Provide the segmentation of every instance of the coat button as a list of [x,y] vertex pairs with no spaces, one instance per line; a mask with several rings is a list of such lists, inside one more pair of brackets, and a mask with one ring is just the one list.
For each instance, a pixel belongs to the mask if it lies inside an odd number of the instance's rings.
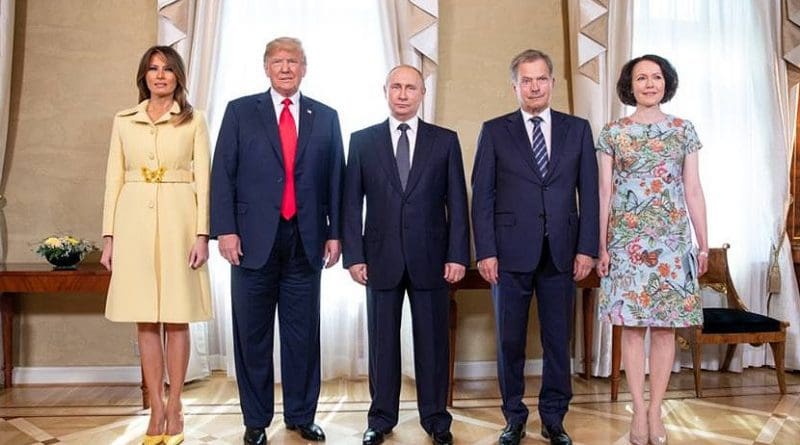
[[155,129],[150,129],[150,134],[153,135],[155,134]]
[[151,201],[148,201],[148,207],[152,209],[153,207],[154,209],[154,203],[151,199]]
[[278,177],[276,180],[277,183],[279,183],[283,182],[283,177]]
[[152,160],[156,157],[155,156],[154,153],[150,152],[149,154],[148,152],[148,158]]

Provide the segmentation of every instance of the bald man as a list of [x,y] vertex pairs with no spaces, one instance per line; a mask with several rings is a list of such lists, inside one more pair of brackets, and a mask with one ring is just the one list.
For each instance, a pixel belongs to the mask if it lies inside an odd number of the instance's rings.
[[[448,339],[449,310],[448,285],[462,279],[469,261],[469,229],[466,190],[460,146],[456,132],[421,121],[416,115],[426,92],[421,73],[413,67],[402,65],[389,71],[384,89],[390,112],[388,120],[352,134],[345,177],[345,190],[343,200],[344,265],[356,282],[366,286],[369,342],[369,373],[372,402],[368,415],[368,427],[363,437],[363,445],[380,444],[397,423],[401,380],[400,327],[404,296],[408,292],[412,316],[416,378],[420,423],[435,444],[452,444],[451,415],[446,411],[449,348]],[[366,197],[366,222],[361,223]]]

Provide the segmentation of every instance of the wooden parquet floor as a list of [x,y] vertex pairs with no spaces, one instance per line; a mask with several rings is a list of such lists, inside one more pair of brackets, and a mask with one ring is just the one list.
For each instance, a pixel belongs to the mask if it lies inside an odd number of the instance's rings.
[[[781,396],[778,392],[774,371],[770,369],[748,369],[742,374],[709,372],[703,374],[705,396],[702,400],[694,398],[692,375],[688,370],[673,375],[663,410],[672,445],[737,444],[800,445],[800,373],[787,374],[788,394]],[[24,386],[0,391],[0,445],[57,444],[138,444],[146,427],[149,413],[141,409],[139,387],[131,385],[83,385],[79,386]],[[220,373],[185,386],[184,399],[186,444],[241,444],[243,428],[235,382]],[[630,398],[623,384],[618,402],[610,403],[610,386],[607,379],[585,380],[575,376],[573,383],[574,397],[564,425],[576,444],[626,445],[630,415]],[[504,425],[496,381],[456,381],[453,430],[456,444],[495,444]],[[358,445],[365,427],[369,398],[367,380],[334,380],[323,383],[317,418],[327,435],[327,444]],[[431,443],[419,425],[413,381],[404,381],[401,395],[400,422],[385,443],[414,445]],[[524,444],[547,444],[538,434],[540,427],[536,409],[539,378],[529,378],[525,400],[531,410]],[[270,444],[292,445],[308,443],[283,427],[279,388],[277,414],[268,432]]]

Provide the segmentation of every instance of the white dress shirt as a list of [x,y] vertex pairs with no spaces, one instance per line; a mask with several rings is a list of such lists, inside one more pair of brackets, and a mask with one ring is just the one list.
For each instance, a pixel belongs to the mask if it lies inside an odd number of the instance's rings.
[[[279,126],[280,118],[284,106],[282,102],[286,98],[271,88],[269,91],[272,99],[276,117],[276,121]],[[289,98],[292,102],[289,108],[295,123],[297,133],[299,136],[299,121],[300,123],[299,114],[299,103],[300,95],[299,90]]]
[[413,166],[413,161],[419,118],[415,116],[411,119],[407,121],[400,121],[392,116],[389,116],[389,126],[393,147],[393,152],[396,158],[398,142],[402,132],[398,127],[401,123],[406,123],[410,128],[406,132],[409,142],[409,167]]
[[[552,126],[551,109],[548,107],[537,116],[542,117],[542,121],[539,125],[544,137],[548,158],[551,158],[551,132]],[[532,146],[532,138],[534,125],[531,119],[536,116],[521,109],[522,116],[528,137],[529,146]]]

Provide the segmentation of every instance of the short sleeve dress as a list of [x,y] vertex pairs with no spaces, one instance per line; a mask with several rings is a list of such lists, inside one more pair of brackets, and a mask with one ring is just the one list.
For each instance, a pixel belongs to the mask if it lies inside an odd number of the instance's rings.
[[609,273],[601,282],[599,318],[615,325],[678,328],[702,324],[702,309],[698,283],[696,253],[693,244],[683,181],[684,157],[702,147],[692,123],[670,115],[664,120],[653,124],[640,124],[626,117],[607,124],[599,134],[597,150],[613,157],[612,182],[612,200],[609,215],[607,246],[610,257]]

